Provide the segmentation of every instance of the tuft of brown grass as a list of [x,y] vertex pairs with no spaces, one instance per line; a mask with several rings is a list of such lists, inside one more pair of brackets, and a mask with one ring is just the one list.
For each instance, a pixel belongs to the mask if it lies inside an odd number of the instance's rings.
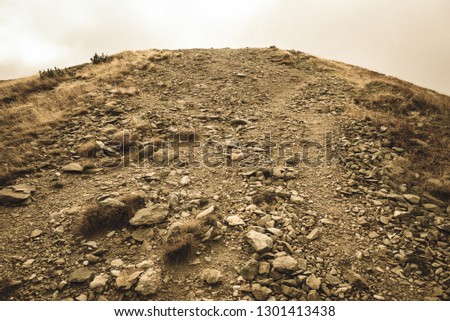
[[179,264],[184,262],[188,260],[191,256],[194,250],[195,236],[191,233],[187,233],[178,235],[168,240],[163,249],[164,257],[165,261],[170,264]]
[[188,260],[193,252],[202,235],[201,226],[202,222],[195,220],[189,220],[176,227],[173,229],[171,229],[168,237],[163,247],[163,257],[166,262],[170,264],[179,264],[184,262]]
[[92,158],[96,157],[96,155],[99,150],[99,149],[95,141],[91,140],[93,141],[89,141],[83,144],[78,147],[77,152],[80,156],[85,157]]
[[103,206],[99,204],[94,204],[86,207],[80,215],[75,227],[75,233],[85,236],[91,236],[106,230],[109,229],[121,228],[127,225],[129,221],[133,216],[135,212],[145,206],[145,196],[137,193],[133,193],[118,199],[126,205],[123,207],[117,207]]
[[7,300],[9,295],[13,289],[13,283],[10,278],[4,277],[0,277],[0,300]]
[[252,200],[254,204],[259,205],[264,203],[267,204],[272,204],[276,203],[277,199],[276,198],[276,194],[273,192],[269,191],[265,191],[263,192],[258,194],[254,196]]
[[131,147],[136,146],[136,142],[137,142],[139,138],[138,134],[127,130],[123,130],[118,132],[113,136],[112,141],[119,149],[123,150],[128,151]]

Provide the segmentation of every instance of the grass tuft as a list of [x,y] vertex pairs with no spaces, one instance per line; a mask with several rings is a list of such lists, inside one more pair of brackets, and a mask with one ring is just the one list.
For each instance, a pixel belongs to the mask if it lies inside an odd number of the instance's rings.
[[75,227],[75,233],[85,236],[91,236],[109,229],[114,229],[121,228],[127,225],[129,221],[133,216],[136,211],[144,207],[145,207],[145,198],[143,194],[133,193],[118,199],[126,205],[123,207],[117,207],[103,206],[99,204],[94,204],[87,207],[84,210],[80,215]]

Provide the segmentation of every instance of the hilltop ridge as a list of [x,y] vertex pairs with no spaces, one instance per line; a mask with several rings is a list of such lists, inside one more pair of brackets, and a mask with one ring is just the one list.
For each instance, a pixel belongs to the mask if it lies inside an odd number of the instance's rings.
[[449,252],[450,210],[449,97],[382,74],[338,62],[323,60],[302,52],[274,48],[155,50],[118,53],[99,63],[71,67],[59,73],[0,82],[0,166],[0,218],[1,251],[0,298],[18,300],[449,300]]

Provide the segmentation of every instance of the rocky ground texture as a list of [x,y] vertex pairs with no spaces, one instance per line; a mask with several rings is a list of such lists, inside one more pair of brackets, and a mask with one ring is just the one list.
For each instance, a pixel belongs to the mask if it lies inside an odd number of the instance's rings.
[[[320,64],[307,54],[269,49],[184,50],[153,56],[109,83],[100,83],[96,90],[78,98],[86,111],[74,117],[62,128],[38,137],[34,143],[35,162],[41,170],[22,177],[0,191],[0,295],[7,300],[447,300],[450,295],[449,250],[450,208],[448,203],[427,193],[417,195],[397,180],[406,173],[403,164],[408,152],[392,144],[388,128],[349,118],[344,111],[353,101],[356,86],[329,66]],[[76,230],[86,206],[124,207],[123,197],[138,195],[146,201],[124,225],[100,230],[87,236]],[[171,234],[187,224],[200,226],[187,257],[171,263],[166,254]]]

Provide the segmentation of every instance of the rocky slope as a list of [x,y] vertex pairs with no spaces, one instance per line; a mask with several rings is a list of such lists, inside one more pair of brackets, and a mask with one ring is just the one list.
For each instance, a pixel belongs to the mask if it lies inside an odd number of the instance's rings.
[[[81,91],[65,107],[68,115],[50,130],[39,131],[31,141],[27,151],[34,170],[11,181],[0,191],[0,297],[12,300],[448,300],[450,293],[449,253],[450,207],[445,197],[416,189],[401,177],[408,175],[409,150],[396,145],[389,127],[367,119],[351,118],[348,113],[361,89],[374,78],[393,83],[392,79],[354,67],[318,59],[303,53],[270,48],[262,49],[183,50],[170,52],[147,51],[119,56],[99,67],[80,66],[77,76],[56,88],[73,88],[82,82],[93,81],[88,90]],[[103,215],[128,214],[125,221],[108,225]],[[129,207],[126,202],[131,196],[144,201]],[[443,186],[444,178],[428,182]],[[92,215],[102,218],[85,222]]]

